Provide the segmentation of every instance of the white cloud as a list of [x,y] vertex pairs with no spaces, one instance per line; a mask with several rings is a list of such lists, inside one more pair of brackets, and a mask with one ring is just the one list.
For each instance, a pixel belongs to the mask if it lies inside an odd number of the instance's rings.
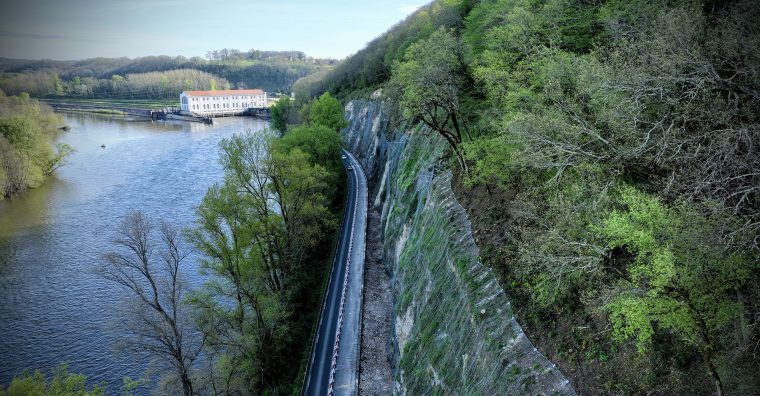
[[405,4],[398,8],[404,15],[409,15],[411,14],[419,8],[421,7],[421,5]]

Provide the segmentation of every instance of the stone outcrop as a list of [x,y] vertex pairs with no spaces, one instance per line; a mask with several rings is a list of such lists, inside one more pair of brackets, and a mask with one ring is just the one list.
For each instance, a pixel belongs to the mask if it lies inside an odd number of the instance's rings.
[[350,124],[344,133],[349,149],[363,165],[370,183],[370,207],[381,212],[380,227],[383,261],[390,280],[392,307],[387,351],[392,369],[393,393],[401,395],[436,394],[482,395],[489,394],[557,394],[574,395],[574,390],[562,373],[535,348],[515,320],[511,305],[493,273],[481,263],[467,214],[453,194],[446,143],[434,133],[420,127],[389,130],[389,115],[381,102],[373,101],[352,101],[346,108]]

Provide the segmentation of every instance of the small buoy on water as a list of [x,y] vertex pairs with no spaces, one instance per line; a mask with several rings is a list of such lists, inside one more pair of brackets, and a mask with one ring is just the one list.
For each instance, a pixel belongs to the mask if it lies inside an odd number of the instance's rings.
[[106,148],[106,146],[107,145],[103,144],[99,147],[104,148]]

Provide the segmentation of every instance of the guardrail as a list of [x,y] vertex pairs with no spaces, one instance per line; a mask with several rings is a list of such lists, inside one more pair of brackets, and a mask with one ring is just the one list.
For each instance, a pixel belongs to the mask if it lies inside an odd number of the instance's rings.
[[[338,390],[343,388],[344,377],[347,373],[356,378],[358,374],[358,367],[352,367],[350,371],[345,371],[343,360],[345,354],[353,355],[355,347],[348,336],[357,336],[357,343],[360,339],[360,334],[354,334],[357,329],[347,324],[353,320],[357,308],[360,316],[361,306],[355,307],[354,290],[357,280],[362,281],[363,260],[354,256],[360,253],[357,249],[363,246],[357,227],[361,228],[367,234],[359,209],[364,210],[367,204],[360,204],[366,195],[361,167],[349,152],[342,150],[340,151],[349,158],[345,165],[353,167],[353,171],[348,172],[349,181],[354,180],[353,197],[349,187],[346,194],[347,202],[354,198],[353,209],[346,208],[340,229],[338,243],[333,253],[333,264],[328,277],[327,287],[322,300],[322,308],[312,344],[312,349],[307,364],[304,381],[301,388],[304,395],[308,392],[324,392],[329,395],[342,394]],[[327,327],[335,326],[332,334],[324,334],[326,339],[319,341],[320,332],[325,324],[325,313],[329,297],[333,303],[338,302],[337,311],[332,311],[332,319]],[[341,280],[333,273],[337,270],[344,272],[342,285],[338,284]],[[335,261],[338,254],[338,248],[345,249],[340,255],[345,257],[344,261]],[[312,383],[314,371],[320,372],[319,382]],[[329,338],[333,338],[334,343],[331,356],[329,348]],[[357,301],[361,301],[363,285],[359,285],[359,295]],[[321,341],[321,353],[318,357],[316,347]],[[342,239],[346,231],[349,231],[348,240]],[[358,388],[353,386],[354,390],[353,395]],[[340,245],[340,241],[348,244]],[[335,301],[336,296],[341,299]],[[327,356],[331,357],[328,363]]]
[[[332,273],[335,269],[335,262],[337,254],[337,250],[340,244],[341,235],[345,226],[344,222],[342,222],[334,240],[331,256],[329,262],[332,263],[331,269],[323,283],[323,293],[320,306],[321,306],[320,315],[311,337],[311,343],[312,345],[310,354],[307,360],[304,372],[304,377],[301,386],[301,394],[305,394],[309,380],[308,375],[312,362],[313,356],[313,352],[316,347],[318,333],[321,326],[324,310],[327,303],[327,299],[332,279]],[[348,192],[346,189],[345,198],[345,202],[348,202]],[[341,217],[345,218],[345,208]]]
[[[341,295],[341,300],[339,310],[336,338],[333,350],[329,380],[328,391],[327,396],[333,396],[335,381],[335,375],[337,367],[337,360],[339,351],[345,303],[348,288],[349,276],[351,269],[351,263],[355,231],[354,232],[359,199],[359,181],[356,170],[352,172],[356,182],[354,208],[354,212],[352,217],[351,232],[347,254],[347,263]],[[352,167],[356,167],[352,160]]]

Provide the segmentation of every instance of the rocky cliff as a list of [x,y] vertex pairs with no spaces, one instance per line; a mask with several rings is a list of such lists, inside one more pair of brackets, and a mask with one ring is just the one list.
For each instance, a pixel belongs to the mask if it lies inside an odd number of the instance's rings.
[[390,130],[388,110],[378,101],[352,101],[346,108],[350,124],[344,133],[349,148],[362,164],[370,182],[370,208],[381,211],[380,224],[383,262],[390,277],[392,304],[390,338],[388,345],[395,394],[470,394],[474,395],[497,394],[575,394],[568,380],[533,346],[516,321],[509,301],[490,269],[482,265],[466,212],[456,200],[451,188],[452,175],[445,157],[446,143],[435,134],[423,128]]

